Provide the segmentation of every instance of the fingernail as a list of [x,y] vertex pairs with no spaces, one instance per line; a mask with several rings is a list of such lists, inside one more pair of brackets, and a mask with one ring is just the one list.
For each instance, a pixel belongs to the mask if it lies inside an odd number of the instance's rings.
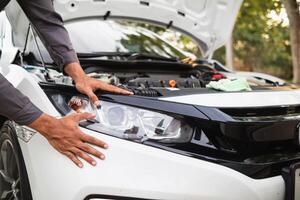
[[104,157],[106,156],[102,155],[101,154],[100,159],[104,160],[106,158]]
[[104,148],[107,149],[109,147],[108,144],[104,144]]
[[78,167],[83,168],[83,164],[78,164]]
[[94,101],[94,105],[98,108],[101,108],[101,104],[100,101],[96,101],[95,103]]
[[100,106],[100,101],[96,101],[93,103],[97,106]]
[[96,166],[97,163],[95,162],[97,161],[93,161],[92,164],[94,166]]

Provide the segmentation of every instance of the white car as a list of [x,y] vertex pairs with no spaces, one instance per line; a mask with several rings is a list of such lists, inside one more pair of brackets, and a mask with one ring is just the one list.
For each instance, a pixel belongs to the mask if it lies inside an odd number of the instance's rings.
[[215,50],[224,44],[232,30],[236,16],[241,4],[240,0],[77,0],[54,0],[55,7],[62,15],[84,70],[93,77],[133,91],[136,95],[126,96],[98,93],[102,103],[101,109],[95,110],[91,109],[87,98],[75,90],[71,79],[56,71],[53,63],[26,19],[16,2],[12,1],[6,11],[10,20],[2,12],[0,26],[1,72],[13,85],[26,95],[41,109],[52,116],[61,117],[73,112],[72,101],[77,99],[85,103],[83,109],[97,114],[97,120],[81,122],[81,128],[83,132],[107,142],[111,148],[104,150],[106,161],[99,161],[96,168],[85,163],[84,169],[80,169],[64,156],[54,150],[42,136],[29,128],[3,119],[0,140],[0,199],[45,200],[96,200],[105,199],[188,200],[300,200],[300,190],[299,165],[300,159],[299,138],[300,89],[267,85],[254,87],[252,92],[220,92],[205,88],[205,84],[217,74],[180,62],[180,58],[186,56],[184,51],[174,47],[151,31],[145,22],[180,31],[192,37],[198,44],[205,56],[210,57]]

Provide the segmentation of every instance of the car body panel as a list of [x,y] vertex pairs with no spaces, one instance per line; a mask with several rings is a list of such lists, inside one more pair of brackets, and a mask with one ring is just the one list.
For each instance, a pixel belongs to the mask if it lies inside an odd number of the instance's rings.
[[[215,107],[223,107],[221,108],[230,107],[240,108],[243,107],[254,107],[275,106],[300,105],[300,90],[297,89],[289,91],[272,91],[274,90],[266,91],[262,91],[240,92],[218,92],[203,94],[194,94],[181,96],[167,97],[163,97],[159,99],[161,100],[182,103],[197,105]],[[238,99],[238,102],[233,100]]]
[[2,67],[0,69],[0,73],[15,87],[25,95],[28,96],[31,101],[39,108],[44,112],[57,117],[61,116],[54,107],[44,92],[39,85],[35,76],[35,75],[29,73],[24,69],[17,65],[9,65],[4,71]]
[[31,187],[34,199],[53,200],[63,200],[67,199],[72,200],[81,200],[90,194],[103,194],[130,197],[136,197],[148,199],[181,200],[197,200],[201,199],[214,200],[239,200],[242,196],[244,200],[283,200],[284,192],[284,183],[283,178],[279,176],[260,180],[255,180],[228,168],[219,165],[169,152],[155,148],[93,132],[86,129],[82,129],[85,133],[105,141],[110,145],[108,150],[99,149],[107,156],[104,161],[97,160],[97,166],[93,167],[84,162],[84,169],[77,168],[73,163],[57,152],[51,147],[43,137],[37,134],[27,144],[20,140],[22,150],[30,179]]

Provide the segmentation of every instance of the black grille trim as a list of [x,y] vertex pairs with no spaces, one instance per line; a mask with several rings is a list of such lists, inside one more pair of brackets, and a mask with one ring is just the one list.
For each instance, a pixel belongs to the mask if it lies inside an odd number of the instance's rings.
[[96,199],[94,198],[99,199],[103,199],[118,200],[156,200],[154,199],[146,199],[144,198],[130,197],[121,196],[107,195],[93,194],[88,196],[83,200],[87,200]]
[[291,106],[284,106],[260,107],[240,108],[220,108],[221,111],[233,117],[256,117],[275,116],[273,117],[280,116],[291,116],[300,115],[300,105],[295,105]]

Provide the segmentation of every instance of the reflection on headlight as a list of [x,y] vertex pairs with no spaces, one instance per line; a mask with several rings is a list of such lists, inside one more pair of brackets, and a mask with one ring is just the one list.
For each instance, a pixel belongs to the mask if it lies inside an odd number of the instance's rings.
[[182,119],[177,118],[164,114],[147,110],[124,105],[101,101],[101,109],[95,109],[88,100],[81,97],[73,97],[68,104],[72,109],[72,112],[87,112],[96,114],[98,123],[89,124],[87,128],[100,132],[108,134],[127,139],[144,141],[147,140],[153,140],[168,143],[185,143],[190,141],[195,130]]
[[107,119],[109,124],[113,126],[118,126],[118,125],[126,123],[126,116],[125,109],[119,106],[114,106],[116,107],[110,107],[107,111]]

